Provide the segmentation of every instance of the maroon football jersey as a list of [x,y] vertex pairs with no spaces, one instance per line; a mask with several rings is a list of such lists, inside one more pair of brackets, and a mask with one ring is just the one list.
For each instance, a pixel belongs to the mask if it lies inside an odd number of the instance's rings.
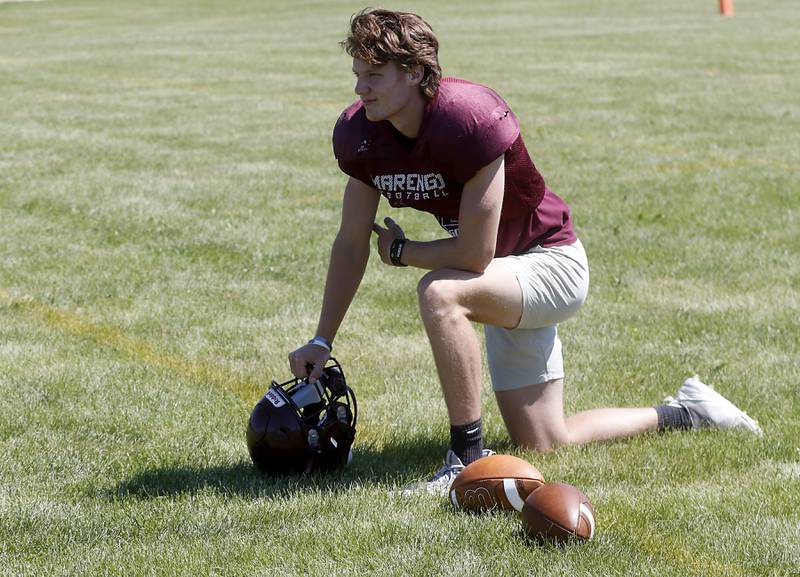
[[522,139],[517,118],[499,95],[487,87],[455,78],[444,78],[435,96],[426,106],[418,136],[411,147],[403,145],[389,121],[370,122],[359,99],[342,113],[334,129],[333,140],[334,153],[342,170],[349,175],[379,190],[392,207],[410,207],[433,214],[448,233],[457,237],[459,208],[463,186],[480,169],[503,154],[505,165],[505,189],[495,254],[499,257],[523,253],[534,245],[553,246],[571,243],[576,240],[572,227],[569,209],[565,202],[546,187],[543,178],[534,165]]

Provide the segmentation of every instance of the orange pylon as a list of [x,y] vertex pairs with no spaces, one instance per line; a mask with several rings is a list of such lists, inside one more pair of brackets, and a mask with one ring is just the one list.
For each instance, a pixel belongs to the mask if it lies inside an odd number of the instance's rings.
[[734,16],[734,11],[733,0],[719,0],[719,7],[720,13],[724,16]]

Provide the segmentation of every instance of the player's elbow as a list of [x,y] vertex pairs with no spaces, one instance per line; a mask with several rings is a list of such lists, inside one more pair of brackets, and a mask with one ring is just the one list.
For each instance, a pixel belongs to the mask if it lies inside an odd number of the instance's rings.
[[494,258],[497,241],[497,230],[489,225],[488,218],[483,218],[483,225],[464,226],[457,237],[455,248],[463,269],[469,272],[480,274],[484,272]]
[[482,274],[486,269],[488,267],[494,256],[494,247],[483,246],[479,246],[463,253],[464,258],[463,265],[464,270],[478,274]]

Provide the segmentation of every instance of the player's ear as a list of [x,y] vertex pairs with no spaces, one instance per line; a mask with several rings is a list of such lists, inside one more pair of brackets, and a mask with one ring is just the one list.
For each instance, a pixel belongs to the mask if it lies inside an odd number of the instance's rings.
[[422,81],[424,73],[423,65],[415,65],[410,68],[408,72],[410,80],[414,84],[418,84]]

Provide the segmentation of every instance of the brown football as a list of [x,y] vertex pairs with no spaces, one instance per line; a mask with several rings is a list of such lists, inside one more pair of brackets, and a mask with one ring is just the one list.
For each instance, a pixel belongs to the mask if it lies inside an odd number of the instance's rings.
[[525,531],[529,536],[538,540],[560,543],[570,540],[587,540],[593,537],[595,530],[595,522],[594,511],[586,496],[574,486],[563,483],[546,483],[528,496],[520,513]]
[[524,460],[513,456],[495,454],[476,460],[460,472],[451,485],[450,494],[451,501],[456,508],[477,512],[489,511],[496,508],[520,511],[529,494],[545,483],[544,478],[537,468]]

